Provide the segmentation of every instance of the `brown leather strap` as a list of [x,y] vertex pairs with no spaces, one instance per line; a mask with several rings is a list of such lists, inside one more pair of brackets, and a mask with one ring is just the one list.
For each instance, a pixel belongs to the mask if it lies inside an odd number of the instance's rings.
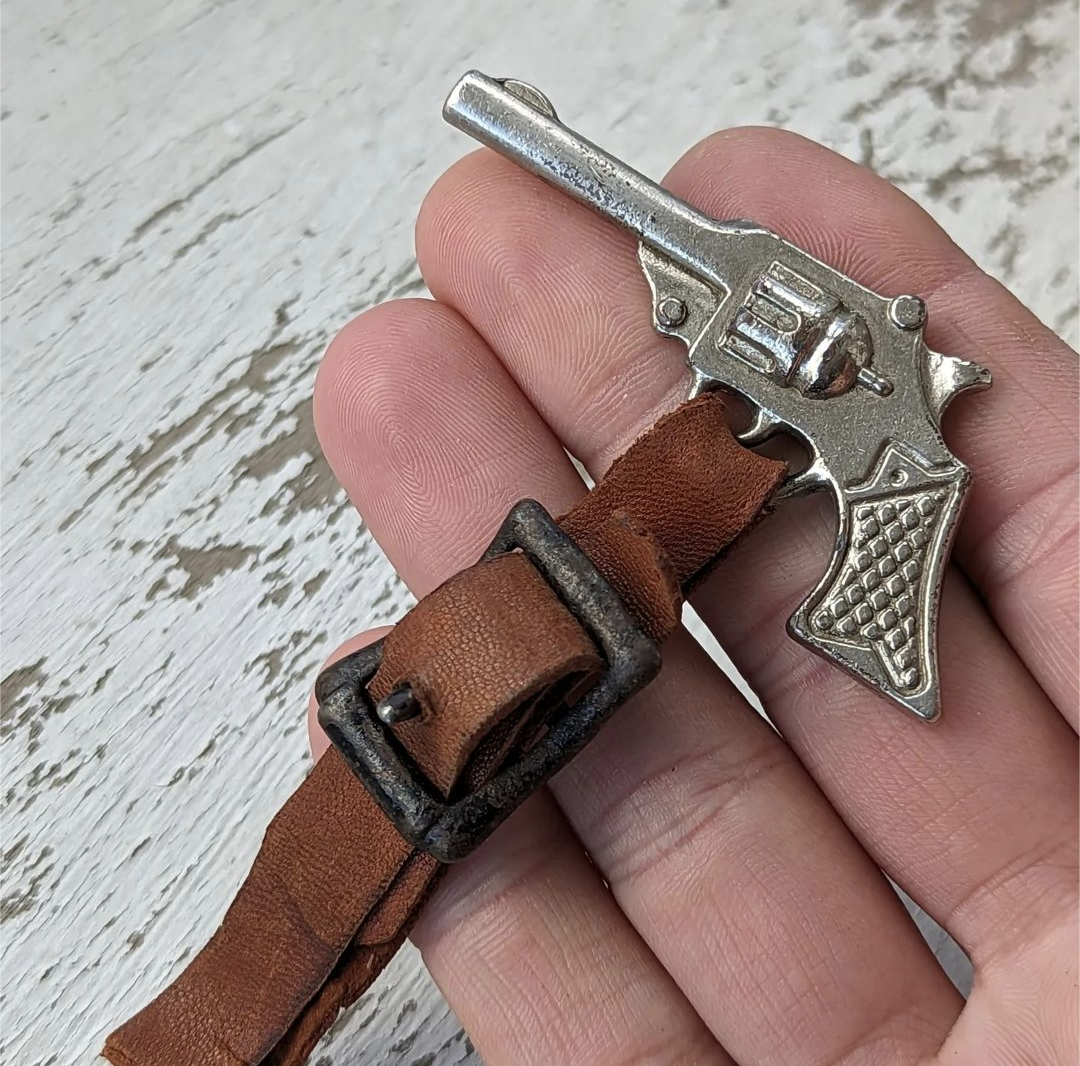
[[[439,874],[435,861],[406,844],[337,754],[331,749],[272,821],[252,869],[214,937],[169,988],[108,1038],[103,1054],[116,1066],[300,1066],[334,1018],[366,989],[398,948]],[[448,793],[462,780],[473,786],[499,769],[508,751],[541,729],[555,692],[564,699],[603,668],[597,648],[529,562],[516,553],[480,563],[450,579],[418,604],[389,635],[370,694],[377,700],[407,682],[421,703],[422,715],[395,728],[395,733],[431,781]],[[762,512],[783,478],[784,466],[741,448],[726,427],[721,399],[713,395],[697,399],[663,419],[614,464],[597,489],[560,520],[652,636],[662,640],[678,626],[682,596]]]

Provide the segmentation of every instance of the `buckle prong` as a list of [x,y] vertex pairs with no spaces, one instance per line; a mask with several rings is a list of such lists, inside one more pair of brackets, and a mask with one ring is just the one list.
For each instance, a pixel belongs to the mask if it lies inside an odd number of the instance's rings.
[[382,640],[331,665],[320,676],[316,685],[320,724],[343,758],[407,841],[444,863],[458,861],[474,849],[527,797],[578,753],[616,709],[653,678],[660,668],[660,646],[644,633],[622,600],[583,551],[538,502],[523,499],[513,507],[481,562],[520,549],[598,646],[607,667],[592,687],[571,705],[560,708],[550,718],[546,732],[526,751],[516,751],[511,761],[473,791],[452,802],[445,801],[387,727],[419,712],[419,702],[406,684],[374,707],[366,688],[380,666]]
[[375,713],[384,724],[392,726],[416,717],[421,713],[421,706],[410,685],[401,686],[376,704]]

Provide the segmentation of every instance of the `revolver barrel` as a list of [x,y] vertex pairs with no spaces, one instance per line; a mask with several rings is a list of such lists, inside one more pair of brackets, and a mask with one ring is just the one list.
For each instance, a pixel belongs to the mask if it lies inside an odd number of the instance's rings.
[[722,288],[728,288],[724,278],[717,274],[717,249],[710,236],[737,231],[737,227],[718,224],[561,123],[547,98],[531,87],[512,80],[500,81],[471,70],[454,86],[442,110],[446,121],[566,194],[636,234],[640,240],[684,268]]

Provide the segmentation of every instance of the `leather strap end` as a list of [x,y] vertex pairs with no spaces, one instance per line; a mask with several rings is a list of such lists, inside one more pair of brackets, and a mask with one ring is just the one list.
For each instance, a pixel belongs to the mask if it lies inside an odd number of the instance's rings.
[[[359,997],[395,952],[440,875],[436,862],[407,844],[335,750],[330,750],[273,820],[251,870],[217,932],[173,984],[108,1038],[103,1054],[115,1066],[300,1066],[340,1011]],[[597,647],[533,566],[521,553],[486,560],[450,579],[418,604],[388,637],[370,693],[376,701],[408,683],[422,704],[419,718],[394,726],[395,735],[434,785],[448,795],[461,784],[476,788],[543,728],[551,700],[564,700],[604,668]],[[764,511],[786,473],[783,464],[746,451],[731,436],[720,396],[707,393],[662,419],[614,464],[595,490],[559,521],[653,639],[660,640],[678,627],[683,595]]]

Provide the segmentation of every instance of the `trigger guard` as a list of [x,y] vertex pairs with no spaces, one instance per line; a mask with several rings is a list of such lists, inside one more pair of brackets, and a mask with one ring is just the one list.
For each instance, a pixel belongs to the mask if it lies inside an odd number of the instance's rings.
[[782,422],[761,407],[753,407],[754,414],[750,425],[744,430],[736,434],[736,439],[746,447],[751,447],[765,442],[783,428]]
[[777,503],[806,496],[831,486],[831,482],[822,464],[818,459],[803,470],[788,476],[781,484],[773,498]]

